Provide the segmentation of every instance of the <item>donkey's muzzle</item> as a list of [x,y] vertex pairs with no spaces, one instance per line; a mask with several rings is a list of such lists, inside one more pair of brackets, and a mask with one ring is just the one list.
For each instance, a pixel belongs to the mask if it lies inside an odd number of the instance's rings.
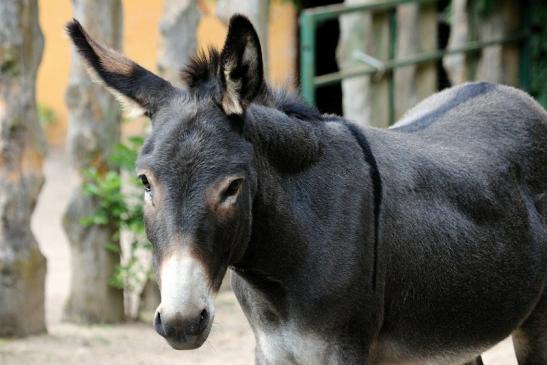
[[166,315],[162,315],[161,310],[158,310],[155,315],[154,326],[159,335],[165,338],[172,347],[177,350],[194,349],[200,347],[207,337],[210,329],[210,315],[206,308],[196,315],[190,316],[183,316],[179,313],[171,316]]

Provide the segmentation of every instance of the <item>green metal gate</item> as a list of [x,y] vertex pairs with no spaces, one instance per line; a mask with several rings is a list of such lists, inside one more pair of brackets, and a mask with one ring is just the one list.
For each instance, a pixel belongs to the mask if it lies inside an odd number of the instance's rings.
[[[495,38],[487,40],[471,41],[460,47],[456,48],[426,52],[411,57],[398,59],[396,55],[397,33],[397,23],[396,10],[397,6],[409,3],[420,4],[439,2],[437,0],[385,0],[375,3],[349,6],[343,4],[318,7],[302,10],[299,21],[300,35],[300,87],[303,98],[312,104],[315,104],[315,92],[317,88],[331,84],[338,83],[347,78],[374,74],[380,71],[385,72],[388,78],[389,95],[388,100],[388,106],[390,123],[395,122],[395,84],[392,70],[399,68],[438,60],[447,55],[474,52],[493,45],[518,42],[521,46],[520,63],[520,87],[526,91],[529,86],[529,16],[529,5],[527,0],[522,1],[523,6],[521,30],[509,36]],[[356,12],[387,12],[389,16],[389,60],[382,62],[372,57],[362,65],[341,71],[322,75],[316,75],[315,67],[316,45],[316,28],[321,22]],[[381,67],[376,66],[375,62],[381,62]]]

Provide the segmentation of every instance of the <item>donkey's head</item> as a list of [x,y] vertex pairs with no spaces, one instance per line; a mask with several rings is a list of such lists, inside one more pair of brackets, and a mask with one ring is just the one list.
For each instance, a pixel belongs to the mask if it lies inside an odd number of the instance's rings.
[[214,52],[209,56],[194,59],[185,74],[187,89],[177,88],[118,53],[95,42],[75,20],[67,28],[70,36],[91,74],[118,98],[145,113],[153,121],[153,130],[142,149],[137,165],[137,172],[144,186],[146,232],[153,246],[154,264],[161,291],[161,303],[156,312],[154,327],[175,349],[192,349],[200,346],[208,336],[214,316],[213,297],[218,290],[227,267],[240,259],[245,251],[250,237],[253,197],[256,190],[256,177],[253,146],[242,134],[246,109],[249,104],[266,93],[263,77],[263,67],[258,37],[250,22],[242,16],[235,16],[231,20],[225,45],[221,53]]

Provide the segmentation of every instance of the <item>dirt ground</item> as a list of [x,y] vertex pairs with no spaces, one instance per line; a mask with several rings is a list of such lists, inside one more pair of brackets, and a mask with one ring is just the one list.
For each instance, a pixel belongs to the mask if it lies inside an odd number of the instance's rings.
[[[49,334],[14,340],[0,339],[0,365],[68,365],[75,364],[82,365],[101,364],[124,365],[152,364],[159,365],[186,364],[225,365],[253,364],[254,340],[249,327],[232,293],[226,291],[218,295],[216,302],[216,316],[211,335],[202,348],[192,351],[176,351],[170,348],[162,338],[155,333],[151,324],[131,323],[114,326],[97,326],[85,327],[68,324],[61,322],[63,305],[69,289],[69,257],[68,244],[62,230],[60,221],[62,212],[68,201],[70,192],[75,180],[71,173],[64,153],[60,151],[51,151],[45,165],[46,181],[33,220],[33,230],[48,261],[48,271],[46,293],[46,312]],[[507,340],[485,353],[484,360],[487,365],[516,365],[511,341]]]

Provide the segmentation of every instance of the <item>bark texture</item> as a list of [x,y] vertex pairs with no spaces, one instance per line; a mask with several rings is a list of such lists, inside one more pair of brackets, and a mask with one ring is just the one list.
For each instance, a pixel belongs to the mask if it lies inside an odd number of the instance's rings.
[[227,24],[231,16],[237,13],[245,15],[249,18],[256,30],[260,40],[262,51],[265,77],[267,77],[269,68],[268,55],[268,32],[270,9],[270,0],[248,0],[244,1],[238,0],[218,0],[216,10],[216,14],[221,20]]
[[[73,192],[63,220],[63,225],[71,246],[71,285],[69,298],[65,307],[65,320],[78,323],[110,323],[122,321],[124,317],[123,291],[112,287],[109,283],[115,268],[120,260],[119,254],[111,252],[105,248],[118,228],[111,225],[83,227],[80,222],[83,217],[93,215],[97,207],[97,202],[84,194],[81,185]],[[101,86],[92,82],[75,50],[73,50],[68,89],[66,93],[66,100],[69,111],[68,147],[72,163],[83,184],[84,181],[83,170],[90,166],[94,166],[100,171],[106,171],[108,167],[107,159],[113,148],[120,140],[120,111],[117,103],[111,95]],[[96,39],[115,49],[120,49],[122,38],[122,6],[120,0],[105,1],[73,0],[75,16]]]
[[40,251],[30,227],[30,221],[40,191],[44,181],[42,170],[42,163],[46,148],[43,132],[38,120],[35,93],[36,73],[42,57],[43,47],[43,38],[38,21],[38,7],[37,0],[1,0],[0,5],[0,263],[0,337],[9,336],[23,336],[46,331],[44,312],[44,292],[46,268],[46,260]]
[[190,58],[196,52],[197,36],[197,28],[201,18],[201,14],[196,0],[165,0],[162,17],[160,23],[160,41],[158,61],[157,63],[159,74],[176,86],[181,86],[181,82],[180,73]]

